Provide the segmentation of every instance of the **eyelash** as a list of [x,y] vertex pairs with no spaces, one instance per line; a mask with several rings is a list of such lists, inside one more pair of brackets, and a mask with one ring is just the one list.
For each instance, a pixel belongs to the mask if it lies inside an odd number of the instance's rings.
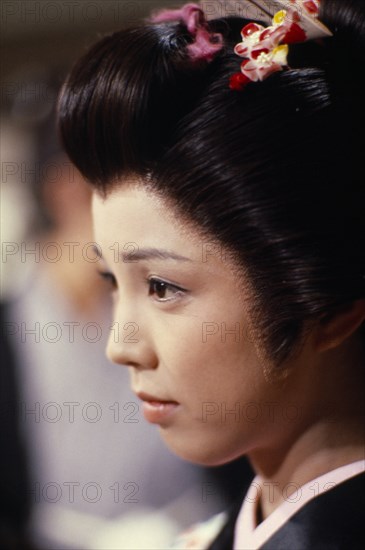
[[174,296],[169,298],[159,298],[161,299],[154,298],[159,302],[171,302],[177,299],[186,293],[186,289],[184,289],[178,286],[161,279],[155,277],[151,277],[146,279],[146,283],[148,284],[149,288],[149,296],[153,296],[153,290],[154,288],[157,295],[156,288],[157,284],[163,285],[163,290],[167,291],[171,289],[174,293]]
[[[156,277],[145,278],[145,281],[148,286],[148,295],[153,296],[159,292],[159,290],[169,291],[169,290],[174,292],[174,296],[169,298],[154,298],[158,302],[171,302],[175,300],[179,297],[186,293],[186,289],[184,289],[178,286]],[[105,271],[98,271],[99,275],[111,286],[113,290],[117,290],[117,282],[115,277],[112,273]],[[163,288],[158,290],[156,287],[159,283]]]

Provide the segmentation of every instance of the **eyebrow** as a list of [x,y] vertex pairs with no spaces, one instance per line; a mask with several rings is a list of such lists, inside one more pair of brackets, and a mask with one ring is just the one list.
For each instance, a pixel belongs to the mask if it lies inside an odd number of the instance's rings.
[[[124,251],[119,254],[120,260],[126,263],[130,263],[139,261],[156,259],[161,260],[190,261],[189,262],[193,261],[191,259],[167,250],[155,248],[140,248],[132,246],[136,243],[131,243],[130,247],[130,251]],[[93,246],[93,250],[98,257],[101,258],[103,257],[100,248],[96,246]]]

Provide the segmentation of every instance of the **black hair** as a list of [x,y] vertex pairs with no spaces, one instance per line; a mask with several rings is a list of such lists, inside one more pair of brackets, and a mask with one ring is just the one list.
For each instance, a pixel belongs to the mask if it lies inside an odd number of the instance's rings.
[[240,93],[228,87],[229,76],[239,70],[240,59],[233,53],[233,45],[240,41],[240,29],[247,21],[237,18],[210,21],[211,31],[224,33],[225,46],[210,63],[190,62],[186,48],[191,39],[184,25],[177,23],[147,24],[115,33],[102,39],[75,65],[64,86],[59,101],[59,126],[66,151],[87,180],[101,193],[106,193],[130,174],[138,175],[173,204],[180,214],[231,251],[248,274],[253,290],[251,311],[266,351],[277,364],[285,360],[304,334],[304,327],[365,296],[364,158],[362,137],[364,118],[362,68],[365,54],[365,9],[363,0],[322,0],[320,19],[333,33],[334,37],[290,46],[289,69],[273,74],[263,82],[251,83]]

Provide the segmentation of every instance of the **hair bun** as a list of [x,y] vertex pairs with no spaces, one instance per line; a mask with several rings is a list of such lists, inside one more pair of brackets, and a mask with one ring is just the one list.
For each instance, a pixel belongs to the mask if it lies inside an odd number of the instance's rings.
[[352,103],[363,94],[362,84],[365,53],[365,0],[322,0],[321,4],[320,19],[333,33],[333,37],[325,41],[325,47],[328,53],[327,62],[327,70],[331,81],[341,96],[351,98]]

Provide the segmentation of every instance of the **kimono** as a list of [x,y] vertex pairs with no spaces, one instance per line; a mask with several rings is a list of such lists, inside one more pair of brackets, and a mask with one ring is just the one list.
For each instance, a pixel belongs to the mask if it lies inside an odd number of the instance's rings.
[[[247,495],[252,494],[256,477],[252,483],[243,501],[236,502],[228,512],[224,512],[193,528],[182,536],[173,548],[184,550],[331,550],[355,550],[365,548],[365,475],[364,471],[365,461],[357,461],[319,477],[302,487],[303,491],[302,498],[292,503],[284,502],[263,522],[250,532],[249,522],[254,506],[253,498],[247,499]],[[312,493],[317,486],[317,494]]]

